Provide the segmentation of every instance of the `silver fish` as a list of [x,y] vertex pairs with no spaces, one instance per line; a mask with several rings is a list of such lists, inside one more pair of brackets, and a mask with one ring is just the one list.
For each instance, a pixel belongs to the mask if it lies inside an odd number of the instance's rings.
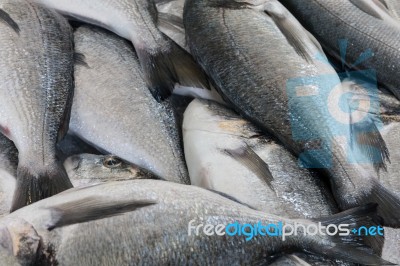
[[[3,230],[8,230],[14,234],[21,234],[20,229],[8,225],[12,220],[25,221],[33,227],[41,238],[40,247],[36,250],[43,264],[51,262],[63,265],[117,265],[148,264],[152,265],[177,264],[225,265],[262,264],[267,263],[269,256],[285,251],[296,250],[307,250],[314,253],[366,264],[380,264],[387,263],[377,256],[369,253],[363,248],[357,248],[358,239],[334,237],[326,235],[305,236],[301,233],[288,237],[284,241],[279,237],[256,236],[250,241],[245,241],[245,236],[222,237],[217,235],[209,236],[201,233],[197,235],[188,227],[189,223],[193,225],[205,223],[215,226],[237,222],[254,224],[260,221],[274,223],[281,221],[286,224],[316,225],[317,221],[305,220],[292,220],[256,211],[217,194],[197,187],[156,180],[135,180],[131,181],[110,182],[105,184],[73,189],[21,209],[7,216],[7,221],[0,220]],[[368,225],[372,224],[374,205],[353,209],[346,213],[320,220],[322,224],[342,222],[355,226],[362,222]],[[25,242],[21,241],[20,246],[25,246]],[[9,252],[9,256],[15,256]]]
[[[394,117],[394,121],[386,124],[381,130],[383,137],[388,145],[389,151],[391,154],[392,164],[388,165],[387,172],[380,173],[380,181],[386,188],[390,190],[396,194],[400,197],[400,179],[398,178],[398,174],[400,170],[400,147],[398,139],[400,132],[400,116],[398,115]],[[400,264],[400,229],[394,228],[385,227],[385,240],[382,252],[382,257],[396,264]],[[398,104],[400,105],[399,101]]]
[[[218,104],[195,99],[186,110],[183,127],[185,154],[191,180],[191,184],[221,192],[234,198],[239,201],[266,213],[293,218],[312,218],[330,215],[338,212],[338,208],[329,189],[314,173],[299,167],[297,159],[282,146],[277,143],[234,112]],[[293,265],[306,265],[308,264],[294,255],[282,258],[275,262],[276,264],[285,262]],[[321,258],[312,258],[305,256],[304,260],[313,262],[318,261],[332,265],[337,265],[332,261],[328,261]],[[337,264],[344,265],[344,261]]]
[[[188,0],[185,5],[184,22],[189,45],[191,52],[216,85],[228,102],[232,104],[237,112],[283,143],[285,147],[299,158],[304,167],[321,168],[321,173],[329,176],[336,202],[342,210],[361,205],[372,201],[379,204],[378,211],[385,221],[385,225],[400,226],[400,199],[381,185],[377,180],[375,171],[385,167],[385,162],[390,158],[387,149],[374,122],[360,110],[353,111],[352,99],[345,96],[348,89],[341,85],[339,77],[326,58],[319,44],[279,2],[268,0],[253,1],[203,0]],[[377,153],[369,153],[369,145],[364,143],[373,144]]]
[[63,14],[78,20],[99,26],[107,29],[132,42],[136,51],[143,70],[144,77],[152,92],[155,97],[160,100],[166,98],[173,89],[176,82],[187,86],[192,85],[196,87],[206,88],[208,85],[206,78],[195,63],[190,55],[182,50],[172,41],[160,32],[157,27],[158,21],[158,16],[156,7],[153,0],[61,0],[30,0],[55,9]]
[[172,109],[168,100],[158,104],[147,88],[136,56],[132,47],[123,39],[111,33],[95,27],[84,26],[77,29],[75,33],[75,46],[77,51],[85,56],[85,60],[88,66],[82,65],[76,65],[75,82],[76,86],[71,118],[71,132],[102,151],[115,155],[127,161],[151,172],[163,179],[181,183],[188,183],[189,181],[179,134]]
[[12,210],[14,210],[72,187],[67,175],[63,167],[56,158],[56,142],[63,137],[68,128],[68,121],[73,93],[73,62],[74,56],[72,31],[66,19],[52,10],[24,1],[0,1],[0,15],[1,19],[0,30],[1,49],[0,54],[0,78],[2,82],[0,86],[0,119],[1,131],[14,142],[19,152],[19,161],[17,177],[17,185],[14,196]]
[[[400,100],[400,91],[398,86],[400,80],[397,74],[400,70],[400,64],[398,58],[400,58],[400,22],[396,20],[379,0],[309,0],[305,1],[289,0],[280,0],[299,20],[321,43],[325,50],[335,58],[341,60],[345,60],[346,64],[352,69],[375,69],[378,81],[383,84]],[[342,54],[339,43],[340,40],[347,40],[347,44],[346,55]],[[376,79],[375,74],[371,73],[370,77]]]
[[78,154],[80,155],[74,155],[68,158],[64,163],[66,170],[71,181],[75,187],[81,187],[90,184],[95,184],[103,182],[127,180],[140,179],[148,178],[153,179],[157,177],[135,166],[130,164],[115,156],[111,155]]
[[316,175],[308,170],[299,167],[297,159],[281,145],[272,140],[270,136],[262,133],[252,124],[230,110],[218,104],[196,99],[187,108],[184,115],[183,130],[185,154],[191,180],[191,184],[225,193],[246,204],[258,210],[271,214],[293,218],[297,217],[312,218],[338,213],[338,209],[330,191]]

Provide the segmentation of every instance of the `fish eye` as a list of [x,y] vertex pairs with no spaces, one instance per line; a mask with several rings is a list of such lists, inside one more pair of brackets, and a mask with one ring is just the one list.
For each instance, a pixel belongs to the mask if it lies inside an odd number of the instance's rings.
[[104,159],[103,164],[105,167],[109,168],[113,169],[111,168],[116,168],[122,165],[122,160],[120,158],[113,156],[109,157],[108,157]]

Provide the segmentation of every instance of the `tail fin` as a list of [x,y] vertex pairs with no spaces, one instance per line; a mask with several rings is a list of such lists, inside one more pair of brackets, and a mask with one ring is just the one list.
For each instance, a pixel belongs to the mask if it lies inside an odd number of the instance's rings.
[[322,254],[330,258],[338,259],[350,262],[368,265],[395,265],[384,260],[377,255],[373,254],[372,249],[366,245],[370,244],[373,248],[377,248],[383,241],[383,236],[371,236],[366,240],[365,236],[360,236],[357,232],[353,233],[351,230],[360,228],[362,226],[368,228],[372,226],[378,226],[380,222],[380,219],[376,212],[377,204],[368,204],[364,206],[351,209],[329,217],[324,218],[314,219],[315,222],[321,222],[322,225],[326,226],[331,224],[336,225],[340,225],[348,224],[349,234],[341,236],[338,234],[330,237],[330,243],[322,245],[314,241],[311,245],[311,253],[318,255]]
[[17,181],[11,208],[11,212],[40,200],[51,196],[73,187],[63,166],[56,162],[54,165],[42,173],[37,174],[32,172],[30,168],[23,166],[19,166],[17,172]]
[[186,86],[202,88],[208,88],[208,81],[205,75],[189,54],[172,41],[169,40],[170,48],[165,51],[158,51],[155,53],[151,53],[145,49],[135,48],[147,82],[154,97],[158,101],[162,101],[171,95],[176,83]]
[[383,218],[383,225],[396,228],[400,228],[400,198],[390,191],[384,187],[376,180],[372,189],[366,200],[365,202],[372,202],[378,204],[378,215]]

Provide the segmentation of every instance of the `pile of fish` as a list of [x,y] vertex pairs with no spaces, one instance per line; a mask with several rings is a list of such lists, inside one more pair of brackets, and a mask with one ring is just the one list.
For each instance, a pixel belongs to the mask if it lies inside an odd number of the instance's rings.
[[[333,265],[392,265],[400,262],[400,129],[400,4],[397,0],[29,0],[0,0],[0,265]],[[301,232],[285,238],[255,234],[248,240],[248,231],[232,236],[207,233],[205,228],[233,224],[257,224],[261,223],[304,227],[346,225],[350,228],[384,228],[384,234],[330,234]],[[203,232],[195,225],[205,225]]]

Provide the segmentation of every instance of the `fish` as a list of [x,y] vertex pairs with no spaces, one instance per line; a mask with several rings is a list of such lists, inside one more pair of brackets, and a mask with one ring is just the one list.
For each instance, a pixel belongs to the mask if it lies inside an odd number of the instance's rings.
[[[215,234],[210,236],[200,233],[196,234],[193,228],[202,223],[210,226],[225,225],[236,222],[254,224],[260,221],[268,223],[300,224],[304,226],[331,223],[348,223],[352,226],[357,226],[360,222],[368,226],[374,224],[376,205],[372,204],[350,210],[334,216],[312,220],[293,220],[256,211],[232,200],[202,188],[157,180],[142,179],[107,183],[80,188],[74,188],[21,209],[7,216],[7,221],[1,220],[2,230],[8,230],[15,235],[21,235],[20,229],[8,225],[14,221],[25,222],[33,227],[41,239],[40,246],[35,252],[42,265],[50,262],[62,265],[73,265],[78,264],[91,265],[164,264],[200,264],[205,265],[226,264],[235,265],[267,263],[268,257],[278,253],[297,249],[364,264],[388,264],[378,256],[367,252],[367,247],[359,244],[359,238],[322,235],[307,236],[303,234],[287,237],[284,242],[280,237],[265,237],[257,235],[250,241],[246,241],[243,235],[221,237]],[[26,245],[25,241],[21,241],[20,246]],[[8,251],[9,256],[15,256]]]
[[400,70],[400,66],[398,58],[400,58],[400,22],[393,17],[385,6],[380,0],[341,0],[337,1],[313,0],[309,0],[306,5],[298,1],[286,0],[279,1],[287,7],[302,24],[307,29],[311,32],[329,54],[335,59],[345,63],[348,68],[352,70],[374,69],[376,73],[366,73],[366,76],[372,80],[376,79],[389,90],[400,100],[400,92],[398,85],[400,81],[397,74]]
[[17,173],[17,184],[13,200],[12,211],[72,187],[64,168],[56,157],[56,143],[67,133],[73,89],[74,54],[72,30],[66,19],[54,11],[26,1],[0,1],[1,12],[0,37],[1,42],[0,61],[0,78],[2,82],[0,86],[0,120],[1,132],[13,141],[19,152],[19,161]]
[[146,0],[119,0],[115,1],[105,0],[97,1],[83,0],[61,0],[57,1],[49,0],[30,0],[54,9],[63,14],[71,18],[105,28],[126,39],[130,40],[135,48],[143,72],[144,78],[155,98],[159,101],[166,99],[173,90],[175,83],[179,83],[183,85],[207,88],[208,83],[204,74],[194,61],[191,56],[163,34],[157,27],[158,21],[158,13],[154,2]]
[[103,182],[127,180],[150,178],[148,179],[158,179],[157,177],[136,166],[126,162],[116,156],[112,155],[79,154],[77,155],[69,156],[64,163],[65,168],[71,181],[75,187],[80,187],[91,184],[95,184]]
[[[384,226],[400,227],[400,199],[381,185],[377,179],[377,172],[385,167],[390,158],[385,144],[374,121],[355,105],[346,93],[349,89],[342,86],[340,78],[329,62],[317,40],[295,19],[288,10],[277,1],[258,1],[254,2],[242,1],[188,0],[185,4],[183,19],[188,41],[191,52],[223,96],[224,100],[233,106],[236,112],[252,122],[264,132],[274,137],[299,159],[300,166],[307,168],[319,168],[320,174],[328,177],[336,201],[340,209],[344,210],[371,202],[378,203],[378,213],[384,220]],[[374,153],[368,149],[372,146]]]
[[10,213],[9,212],[12,201],[16,180],[18,163],[18,151],[15,146],[13,142],[0,133],[0,216]]
[[394,0],[376,0],[379,1],[383,4],[383,6],[387,8],[392,16],[398,20],[400,20],[400,4],[398,1]]
[[[383,186],[400,197],[400,181],[398,177],[398,174],[400,170],[400,157],[398,137],[400,133],[400,116],[397,112],[396,116],[393,114],[386,116],[385,124],[381,130],[382,136],[387,144],[392,157],[392,164],[388,165],[388,169],[380,174],[379,179]],[[385,240],[382,251],[382,257],[389,260],[394,263],[400,264],[400,245],[399,241],[400,237],[400,229],[396,228],[385,227]],[[400,107],[400,102],[397,100],[397,107]],[[392,97],[393,101],[395,100],[393,95]],[[397,111],[398,112],[399,108],[396,108]]]
[[[253,208],[266,213],[291,218],[314,218],[322,216],[332,215],[338,212],[338,208],[326,182],[317,177],[317,173],[299,167],[297,159],[281,145],[270,136],[262,133],[259,129],[233,111],[217,103],[196,99],[191,102],[184,115],[183,129],[185,153],[191,184],[225,194]],[[310,260],[314,266],[317,261],[324,264],[336,265],[334,261],[329,261],[322,258],[313,258],[303,253],[303,261],[295,254],[278,259],[275,263],[291,263],[297,265],[306,265]],[[340,265],[346,265],[345,262],[336,262]]]
[[184,114],[183,129],[185,157],[187,162],[191,184],[226,194],[260,211],[290,218],[314,218],[333,214],[339,211],[329,189],[323,181],[316,173],[299,167],[297,159],[280,144],[275,141],[271,136],[264,134],[251,123],[241,117],[233,111],[217,103],[196,99],[190,103]]
[[57,144],[57,155],[60,161],[64,163],[66,159],[74,155],[79,155],[85,153],[91,154],[94,155],[101,155],[102,153],[97,150],[97,149],[86,143],[71,133],[67,133],[67,135],[58,143]]
[[77,52],[85,56],[85,61],[88,65],[77,64],[75,74],[75,93],[72,107],[70,127],[71,132],[103,153],[112,154],[128,162],[147,170],[162,179],[170,181],[189,184],[189,180],[180,137],[180,133],[177,128],[174,112],[169,98],[161,103],[155,100],[146,85],[135,51],[129,43],[116,35],[102,29],[91,26],[82,26],[75,31],[75,47]]

